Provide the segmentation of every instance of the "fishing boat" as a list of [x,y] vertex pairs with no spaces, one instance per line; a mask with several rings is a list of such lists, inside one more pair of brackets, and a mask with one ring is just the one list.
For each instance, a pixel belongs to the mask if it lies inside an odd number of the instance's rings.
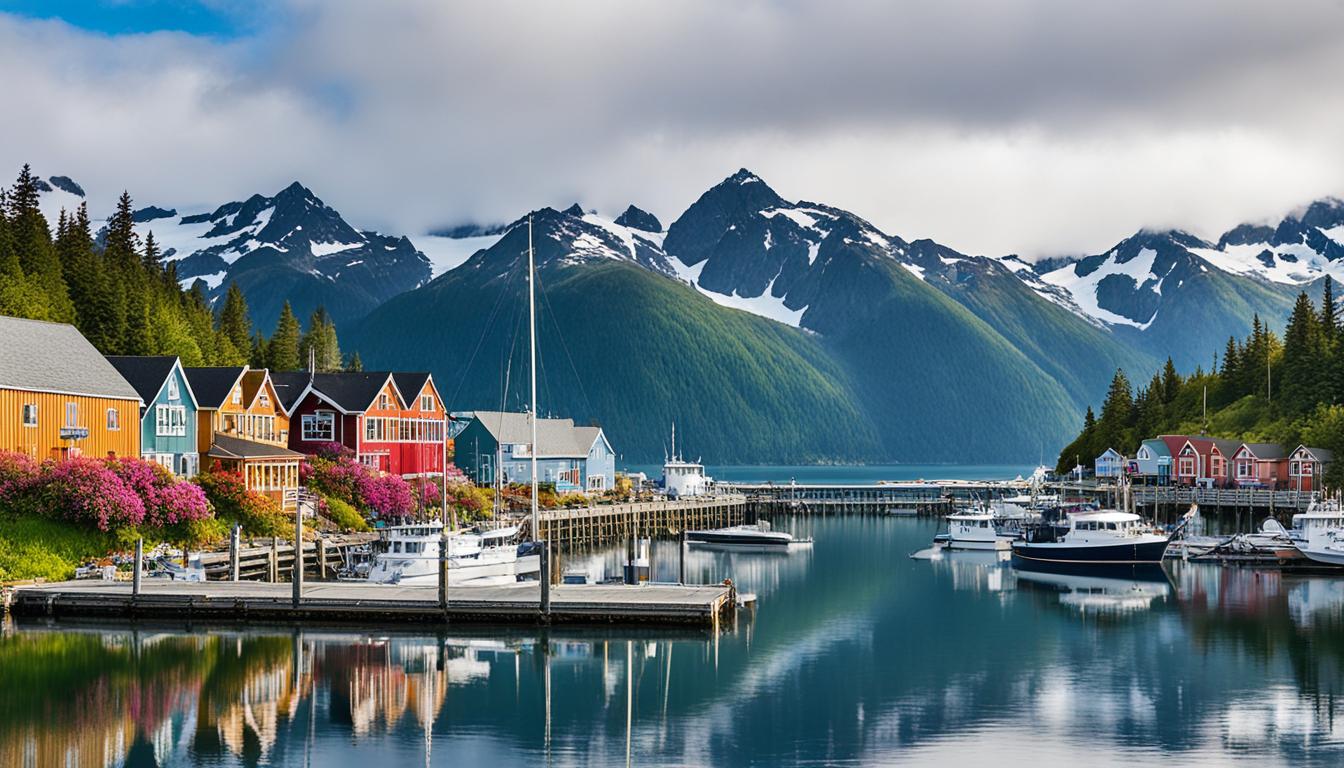
[[[516,580],[520,576],[540,572],[539,557],[528,543],[515,544],[520,529],[511,527],[479,532],[458,532],[449,534],[448,565],[449,585],[455,585],[482,579]],[[364,580],[376,584],[437,585],[443,527],[439,521],[387,527],[382,529]]]
[[1085,570],[1131,567],[1135,565],[1160,563],[1172,536],[1157,533],[1137,514],[1113,510],[1099,510],[1069,513],[1064,524],[1042,525],[1028,528],[1023,539],[1012,543],[1012,561],[1015,568],[1026,569]]
[[1010,549],[1012,541],[1020,536],[1016,533],[1000,533],[999,527],[1000,521],[997,515],[982,508],[974,508],[947,516],[948,532],[934,537],[934,544],[950,550],[995,550],[1006,551]]
[[719,529],[691,531],[686,532],[686,541],[692,546],[708,546],[765,551],[787,551],[792,546],[811,544],[811,538],[800,539],[787,532],[773,530],[769,522],[763,520],[751,525],[742,525]]
[[1314,501],[1306,511],[1294,516],[1292,529],[1288,530],[1288,535],[1294,545],[1302,554],[1316,563],[1334,566],[1344,566],[1344,512],[1338,500]]

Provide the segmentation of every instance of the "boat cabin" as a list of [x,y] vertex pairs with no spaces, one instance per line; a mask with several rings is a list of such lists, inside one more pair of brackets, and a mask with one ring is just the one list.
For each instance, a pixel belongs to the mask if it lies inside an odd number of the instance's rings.
[[1075,513],[1069,515],[1070,526],[1067,537],[1070,542],[1098,542],[1143,535],[1151,532],[1150,528],[1139,515],[1112,510]]

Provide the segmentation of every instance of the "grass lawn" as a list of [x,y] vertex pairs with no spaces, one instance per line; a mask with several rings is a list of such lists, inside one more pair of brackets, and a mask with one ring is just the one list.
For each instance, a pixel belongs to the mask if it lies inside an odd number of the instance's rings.
[[103,557],[116,547],[115,538],[111,535],[67,523],[34,516],[18,516],[0,515],[0,582],[40,578],[59,580],[73,578],[76,567],[87,560]]

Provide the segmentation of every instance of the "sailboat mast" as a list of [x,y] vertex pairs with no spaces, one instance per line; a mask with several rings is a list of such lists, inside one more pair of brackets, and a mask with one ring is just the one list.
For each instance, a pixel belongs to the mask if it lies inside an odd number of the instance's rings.
[[528,277],[530,332],[530,376],[531,398],[530,413],[532,450],[530,451],[531,477],[531,534],[534,541],[539,539],[538,467],[537,462],[538,445],[537,440],[537,374],[536,351],[535,275],[532,218],[529,214],[528,225]]

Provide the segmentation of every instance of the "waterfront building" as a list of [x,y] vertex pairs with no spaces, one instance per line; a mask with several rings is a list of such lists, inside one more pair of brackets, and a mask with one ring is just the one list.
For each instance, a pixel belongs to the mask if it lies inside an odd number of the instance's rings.
[[1114,479],[1122,476],[1125,462],[1125,457],[1113,448],[1108,448],[1094,460],[1094,471],[1096,479]]
[[1289,489],[1307,492],[1320,490],[1324,472],[1333,460],[1333,452],[1327,449],[1300,445],[1290,454],[1288,462]]
[[277,501],[283,509],[292,509],[297,502],[299,463],[303,455],[287,448],[291,421],[281,406],[268,370],[240,367],[185,368],[185,374],[197,400],[198,412],[197,446],[209,468],[217,463],[223,470],[240,473],[248,490],[263,494]]
[[1285,487],[1288,477],[1288,457],[1283,447],[1277,444],[1265,443],[1242,443],[1234,454],[1232,475],[1234,483],[1239,487],[1277,489]]
[[197,405],[179,358],[175,356],[107,356],[108,360],[137,391],[143,403],[140,409],[140,454],[143,459],[158,463],[177,475],[188,478],[194,476],[199,469]]
[[409,478],[441,475],[445,466],[447,412],[430,374],[403,372],[343,372],[321,373],[296,372],[271,375],[292,426],[288,439],[289,448],[311,455],[327,445],[338,443],[352,451],[361,463],[383,472]]
[[[572,419],[537,419],[537,459],[539,482],[553,484],[558,493],[576,492],[599,493],[615,487],[615,454],[602,429],[596,426],[577,426]],[[455,464],[471,479],[479,485],[531,482],[531,422],[527,413],[477,411],[455,439]]]
[[142,400],[135,389],[73,325],[0,316],[0,449],[23,453],[38,459],[84,456],[140,456],[139,412]]
[[1161,486],[1170,485],[1172,478],[1172,454],[1166,443],[1161,439],[1149,439],[1143,441],[1136,453],[1135,461],[1137,466],[1137,474],[1146,480]]

